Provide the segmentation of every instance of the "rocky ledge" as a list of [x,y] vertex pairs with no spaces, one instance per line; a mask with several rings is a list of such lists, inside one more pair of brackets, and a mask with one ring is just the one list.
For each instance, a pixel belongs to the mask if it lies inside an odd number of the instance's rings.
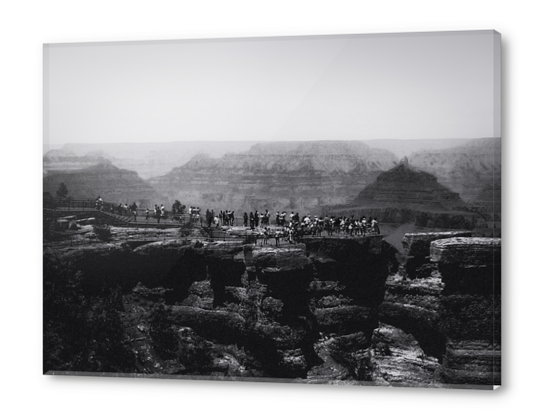
[[[468,232],[447,232],[442,235],[452,236],[445,239],[436,239],[439,234],[419,235],[407,235],[404,240],[405,245],[411,245],[410,252],[416,256],[427,258],[431,265],[431,270],[416,270],[413,278],[403,274],[391,275],[387,281],[384,301],[379,308],[379,322],[398,328],[415,339],[421,350],[421,358],[435,358],[439,363],[438,368],[425,371],[426,380],[430,371],[434,371],[429,383],[438,384],[452,384],[462,386],[491,386],[500,384],[500,317],[500,239],[462,237],[458,235],[468,236]],[[387,345],[395,344],[393,340],[388,340]]]
[[472,231],[451,231],[449,232],[408,233],[403,238],[402,242],[404,253],[407,259],[405,266],[406,272],[410,278],[422,277],[428,277],[437,266],[429,261],[430,255],[430,246],[432,242],[439,239],[443,239],[455,237],[472,237]]
[[493,238],[451,238],[434,241],[431,245],[431,260],[437,263],[445,285],[441,299],[441,318],[439,329],[447,339],[445,355],[443,359],[442,370],[443,379],[449,383],[462,383],[499,385],[501,380],[500,366],[501,354],[501,240]]
[[[281,247],[245,245],[240,241],[200,241],[181,238],[149,243],[130,244],[126,242],[45,250],[46,325],[46,355],[55,355],[70,348],[68,363],[50,357],[45,366],[52,370],[113,371],[208,376],[238,376],[306,379],[309,371],[323,363],[317,344],[324,336],[333,338],[322,354],[329,350],[343,367],[346,377],[354,381],[371,377],[371,365],[367,363],[373,330],[378,326],[377,309],[381,301],[388,271],[376,244],[382,244],[381,237],[369,237],[356,241],[348,241],[344,244],[328,242],[317,250],[315,242]],[[88,334],[89,342],[82,348],[76,348],[68,329],[60,335],[67,320],[96,320],[96,304],[114,299],[106,331],[116,325],[109,342],[115,341],[115,356],[106,352],[98,366],[89,362],[86,351],[94,352],[101,342],[93,337],[98,331]],[[70,299],[83,299],[90,307],[70,305]],[[75,330],[93,330],[95,324],[78,326]],[[336,274],[333,280],[326,278],[333,269]],[[354,354],[367,356],[352,358]]]
[[[500,241],[480,238],[452,237],[434,240],[439,234],[405,240],[419,244],[436,268],[426,277],[410,278],[402,274],[390,274],[395,254],[379,236],[350,239],[326,238],[304,238],[303,242],[285,247],[245,245],[242,240],[217,241],[180,238],[147,243],[139,240],[46,249],[44,253],[45,370],[75,370],[93,372],[107,372],[230,377],[273,378],[319,383],[370,383],[379,385],[428,386],[491,386],[500,382],[500,294],[489,287],[491,278],[500,285]],[[463,232],[448,232],[444,235],[467,234]]]

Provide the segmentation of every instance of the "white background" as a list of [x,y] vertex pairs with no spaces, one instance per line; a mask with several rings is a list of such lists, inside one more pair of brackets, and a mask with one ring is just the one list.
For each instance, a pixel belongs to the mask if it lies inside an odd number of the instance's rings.
[[[157,417],[186,418],[307,418],[442,418],[486,418],[537,417],[540,413],[537,383],[540,373],[539,351],[540,289],[539,238],[540,122],[541,100],[540,16],[534,2],[492,1],[313,1],[111,1],[71,1],[4,1],[0,7],[0,138],[2,142],[2,273],[0,291],[0,379],[2,387],[0,411],[2,418],[51,418],[68,419],[114,418],[133,419]],[[503,35],[503,157],[504,269],[503,304],[504,318],[503,387],[497,392],[313,386],[274,384],[52,377],[41,375],[41,235],[42,49],[42,43],[327,34],[495,29]]]

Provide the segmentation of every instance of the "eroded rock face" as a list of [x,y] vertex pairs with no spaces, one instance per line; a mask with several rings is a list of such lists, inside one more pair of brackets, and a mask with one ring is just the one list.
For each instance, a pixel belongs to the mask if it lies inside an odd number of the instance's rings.
[[387,324],[381,323],[373,336],[373,345],[374,352],[373,361],[377,367],[374,371],[373,379],[378,385],[399,386],[439,386],[439,379],[437,373],[440,367],[438,359],[427,354],[413,334],[407,333],[402,329]]
[[214,295],[214,306],[218,306],[222,304],[226,301],[226,286],[237,287],[242,287],[241,278],[246,269],[244,261],[243,249],[242,246],[229,246],[225,244],[213,244],[206,247],[204,253],[209,276]]
[[317,280],[321,282],[328,282],[321,284],[317,283],[314,288],[317,295],[320,290],[326,290],[335,283],[338,283],[336,291],[341,291],[356,303],[370,307],[380,304],[383,298],[386,278],[388,274],[387,258],[382,251],[382,236],[368,236],[351,239],[327,238],[322,239],[312,238],[302,238],[301,240],[305,245],[316,270]]
[[[322,362],[315,349],[322,336],[331,337],[329,352],[345,364],[344,374],[354,380],[370,378],[370,341],[372,332],[378,325],[377,309],[387,271],[370,265],[382,263],[380,250],[381,238],[372,237],[363,239],[329,242],[321,246],[309,237],[308,243],[286,248],[241,245],[231,241],[202,243],[179,239],[148,243],[135,247],[126,243],[74,248],[51,257],[68,262],[82,274],[82,280],[89,288],[87,292],[98,297],[105,288],[121,286],[124,296],[124,322],[140,355],[137,370],[171,373],[237,372],[241,375],[281,378],[305,378],[310,370]],[[335,282],[315,266],[315,260],[331,266]],[[159,368],[149,366],[145,360],[158,360]],[[150,346],[142,346],[150,339]]]
[[496,207],[499,214],[500,212],[501,162],[501,138],[487,138],[473,140],[464,145],[447,149],[437,150],[426,150],[413,153],[410,160],[413,165],[436,176],[443,185],[461,194],[462,199],[469,203],[481,206]]
[[69,194],[72,198],[84,200],[91,199],[101,196],[104,201],[115,203],[121,202],[130,204],[135,201],[140,208],[151,207],[156,203],[164,204],[169,208],[169,200],[162,194],[158,194],[149,183],[140,178],[137,172],[118,168],[105,159],[97,164],[73,171],[51,171],[43,179],[44,192],[49,192],[54,196],[59,187],[60,183],[64,183],[68,188]]
[[495,294],[500,296],[501,266],[501,238],[452,238],[438,240],[431,243],[431,261],[438,263],[438,268],[446,285],[444,292],[448,294],[455,293],[467,293],[489,295]]
[[442,366],[442,374],[445,382],[491,385],[500,384],[501,305],[500,300],[501,265],[501,240],[492,238],[451,238],[434,241],[431,245],[431,260],[437,263],[445,286],[440,301],[441,309],[439,329],[447,337],[446,352]]
[[306,215],[319,206],[349,202],[366,185],[373,181],[379,173],[392,168],[397,158],[390,152],[370,147],[361,142],[347,141],[319,141],[317,142],[288,142],[257,144],[244,153],[227,154],[221,158],[213,158],[203,155],[197,155],[184,165],[174,169],[166,175],[148,180],[157,191],[172,197],[185,197],[185,201],[198,205],[202,208],[233,209],[238,216],[248,209],[267,209],[271,211],[294,210]]
[[424,259],[430,257],[431,269],[424,273],[418,269],[412,278],[398,274],[388,278],[385,299],[379,309],[380,321],[411,335],[419,344],[424,357],[432,357],[439,362],[431,381],[437,383],[472,386],[488,386],[500,383],[500,239],[473,238],[465,232],[448,232],[443,234],[449,238],[437,239],[439,234],[407,235],[403,242],[414,256]]
[[465,206],[458,193],[456,193],[437,182],[437,178],[433,175],[410,166],[406,157],[395,167],[379,175],[375,182],[364,188],[353,203],[376,208],[395,207],[399,208],[444,209],[451,209]]
[[[123,243],[68,248],[44,253],[48,302],[65,286],[66,291],[49,317],[57,313],[79,288],[84,297],[63,311],[85,308],[90,313],[73,319],[102,319],[94,313],[99,301],[119,315],[110,322],[123,330],[115,355],[135,351],[135,359],[123,356],[118,363],[129,364],[134,372],[153,373],[289,378],[311,382],[328,381],[340,383],[367,381],[382,385],[413,384],[436,386],[440,384],[491,385],[500,381],[500,294],[489,287],[490,276],[500,276],[500,240],[462,237],[453,237],[431,241],[430,256],[437,269],[427,278],[410,278],[399,275],[388,276],[389,263],[380,236],[354,238],[304,238],[302,243],[287,248],[245,245],[232,241],[200,242],[182,238],[145,244],[136,247]],[[58,338],[53,334],[47,348],[54,347]],[[427,235],[419,244],[427,253]],[[116,329],[112,337],[120,337]]]
[[431,242],[440,239],[455,237],[472,237],[472,231],[453,231],[451,232],[408,233],[404,235],[402,242],[407,261],[405,265],[405,269],[408,276],[412,279],[418,277],[420,278],[429,277],[431,272],[437,267],[429,261]]
[[384,301],[379,308],[379,322],[391,325],[413,336],[418,342],[425,355],[441,360],[445,349],[445,338],[439,330],[440,308],[440,298],[444,285],[439,277],[432,277],[413,279],[405,279],[400,275],[388,277]]

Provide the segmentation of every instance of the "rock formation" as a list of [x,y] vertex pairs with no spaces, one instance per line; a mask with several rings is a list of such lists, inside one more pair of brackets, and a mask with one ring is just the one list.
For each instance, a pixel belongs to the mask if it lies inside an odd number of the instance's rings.
[[106,159],[118,168],[136,171],[140,177],[146,180],[152,177],[161,176],[169,172],[174,168],[186,164],[196,153],[207,153],[214,157],[221,156],[228,152],[244,151],[256,142],[232,141],[228,142],[216,141],[181,141],[183,142],[118,143],[65,144],[60,148],[48,151],[43,158],[45,174],[51,171],[83,169]]
[[428,173],[415,168],[410,165],[407,158],[403,158],[396,167],[378,176],[375,182],[369,185],[362,190],[352,204],[356,204],[366,207],[386,208],[384,207],[414,209],[428,211],[452,210],[459,207],[465,207],[465,203],[460,199],[459,194],[452,191],[438,183],[436,177]]
[[[437,367],[433,366],[432,383],[451,384],[469,386],[491,386],[500,384],[500,339],[501,335],[500,328],[500,239],[455,236],[431,241],[429,251],[422,237],[417,254],[425,252],[435,270],[413,278],[398,274],[387,279],[385,299],[379,309],[380,322],[400,329],[409,334],[418,342],[422,351],[421,357],[432,357],[440,363]],[[416,238],[409,238],[404,242],[416,244]],[[464,235],[458,232],[449,234]]]
[[[279,247],[248,244],[232,235],[225,241],[203,240],[187,237],[156,241],[147,231],[148,243],[132,229],[115,228],[111,242],[91,243],[77,242],[46,249],[44,253],[44,290],[46,370],[71,370],[172,375],[176,377],[270,378],[315,383],[341,383],[413,386],[490,386],[499,382],[500,310],[500,240],[464,237],[471,232],[450,232],[411,236],[404,240],[414,257],[431,257],[432,270],[427,276],[418,269],[418,279],[390,272],[395,252],[378,236],[346,238],[330,237],[304,237],[298,244]],[[87,331],[73,336],[73,331]]]
[[[204,244],[186,239],[169,240],[144,244],[133,249],[126,243],[81,246],[45,253],[46,281],[57,281],[69,266],[77,270],[77,281],[88,299],[100,296],[110,288],[121,287],[124,303],[120,312],[135,352],[148,355],[154,362],[150,364],[144,360],[135,363],[131,368],[143,372],[185,372],[185,368],[192,372],[221,374],[216,365],[236,366],[235,373],[240,376],[263,376],[277,378],[306,378],[309,371],[323,362],[314,349],[322,334],[335,336],[328,349],[343,363],[344,379],[358,380],[370,378],[369,351],[373,329],[378,326],[377,309],[382,300],[388,269],[381,251],[381,237],[367,237],[341,243],[339,239],[320,244],[313,240],[292,248],[256,247],[235,242],[212,242]],[[174,346],[178,359],[164,350],[166,333],[152,333],[156,316],[160,319],[161,328],[171,332],[171,328],[181,329],[186,336],[176,336],[181,345],[197,342],[209,363],[204,366],[193,360],[193,366],[179,366],[180,348]],[[148,344],[149,340],[157,347],[156,354]],[[129,313],[139,314],[135,320]],[[162,368],[152,367],[157,362]],[[48,267],[56,267],[50,273]]]
[[140,207],[161,204],[170,205],[164,196],[157,193],[152,186],[138,176],[136,172],[118,168],[107,161],[102,162],[82,169],[71,171],[51,171],[43,178],[44,191],[55,196],[60,184],[64,183],[68,189],[69,196],[74,199],[94,199],[100,195],[105,202],[117,203],[121,202],[130,204],[135,201]]
[[375,181],[364,188],[355,199],[346,205],[325,206],[322,212],[327,213],[359,217],[364,216],[376,217],[380,222],[391,223],[404,223],[415,222],[416,225],[425,227],[454,229],[463,228],[473,228],[476,214],[467,212],[466,205],[460,198],[458,194],[438,183],[435,176],[411,166],[406,156],[393,168],[379,175]]
[[285,142],[257,144],[244,153],[230,153],[219,159],[197,154],[189,163],[175,169],[165,176],[154,178],[149,181],[156,190],[169,197],[180,197],[181,201],[204,208],[229,209],[239,212],[259,210],[309,212],[322,205],[348,202],[366,185],[374,180],[377,175],[393,166],[396,158],[392,153],[382,150],[370,148],[361,142],[347,141],[320,141],[316,142]]
[[429,277],[432,271],[436,268],[435,264],[430,263],[429,259],[431,242],[440,239],[455,237],[471,237],[473,232],[467,231],[454,231],[452,232],[440,232],[418,233],[406,233],[402,241],[406,261],[405,268],[407,276],[413,279],[417,277]]
[[471,205],[482,207],[489,207],[488,211],[500,214],[501,164],[501,138],[487,138],[473,140],[462,146],[439,150],[430,150],[415,152],[409,158],[411,163],[422,170],[429,172],[437,177],[438,182],[454,191],[458,192],[463,200]]
[[437,263],[445,285],[441,299],[441,309],[439,329],[446,338],[446,351],[442,366],[442,376],[447,383],[470,384],[492,384],[496,385],[501,383],[501,291],[501,240],[493,238],[451,238],[434,241],[431,245],[431,260]]
[[71,171],[78,170],[102,163],[107,162],[107,159],[100,155],[93,154],[81,156],[75,154],[75,153],[64,151],[65,150],[54,149],[46,153],[43,158],[43,165],[44,175],[51,171]]

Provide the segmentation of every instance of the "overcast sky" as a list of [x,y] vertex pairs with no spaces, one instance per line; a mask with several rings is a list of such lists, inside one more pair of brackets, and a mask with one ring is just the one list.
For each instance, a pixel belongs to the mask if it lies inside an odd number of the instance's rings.
[[245,141],[467,138],[500,136],[500,36],[492,31],[441,33],[268,38],[124,43],[52,44],[44,45],[44,140],[52,144],[77,143],[156,142],[203,140],[241,140]]

